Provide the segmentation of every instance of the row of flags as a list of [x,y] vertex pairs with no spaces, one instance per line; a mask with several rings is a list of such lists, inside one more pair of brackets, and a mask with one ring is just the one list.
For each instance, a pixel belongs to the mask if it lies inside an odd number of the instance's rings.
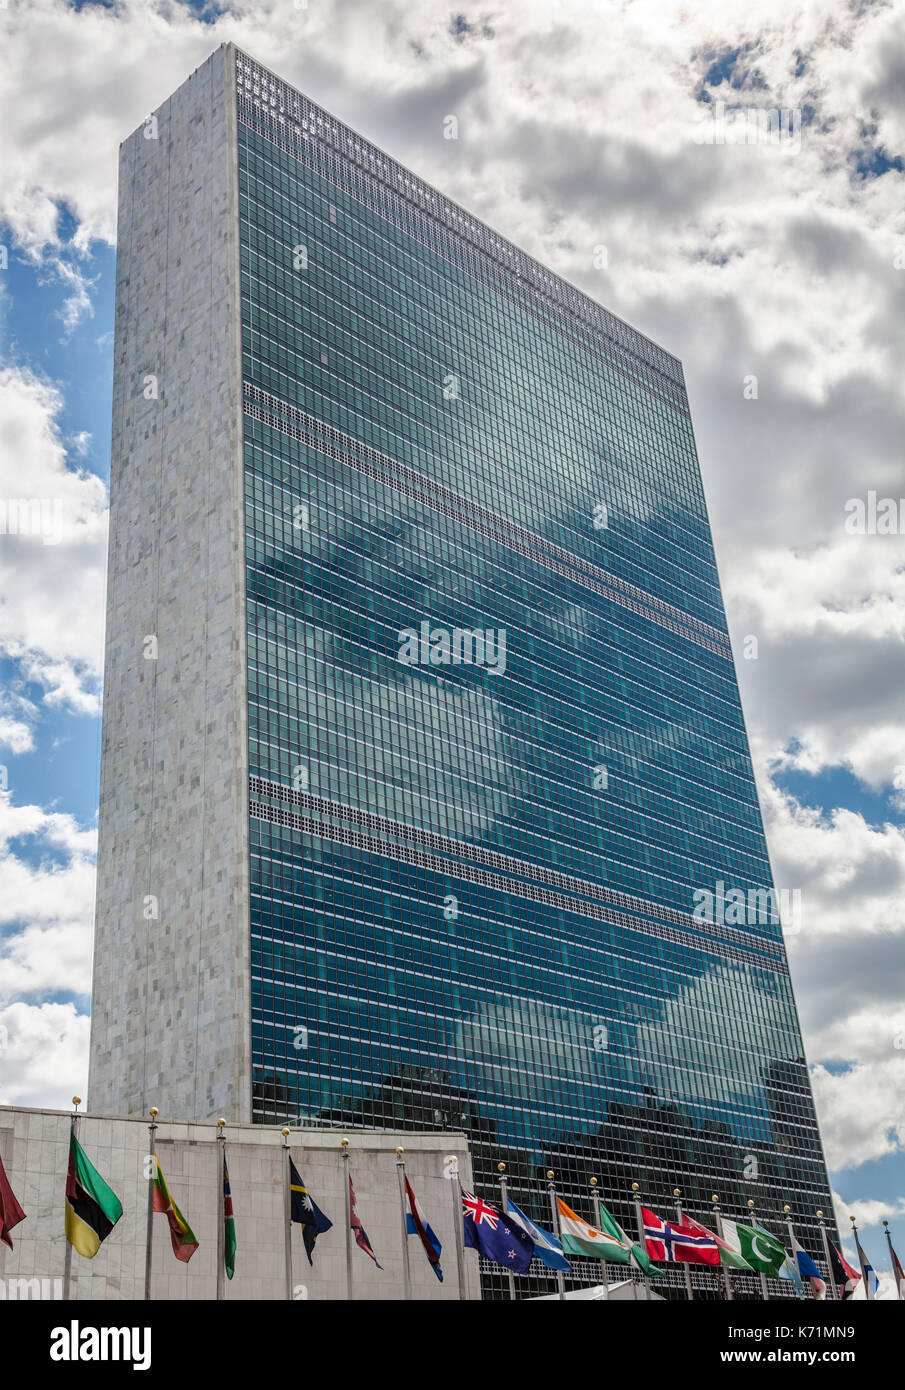
[[[791,1233],[791,1249],[757,1222],[751,1226],[722,1216],[717,1234],[684,1213],[669,1221],[639,1204],[639,1240],[632,1240],[604,1205],[597,1200],[594,1226],[586,1221],[557,1196],[555,1200],[557,1235],[540,1227],[504,1193],[500,1207],[460,1187],[463,1245],[514,1274],[526,1274],[534,1258],[559,1275],[573,1271],[568,1257],[591,1258],[639,1270],[649,1278],[663,1277],[659,1265],[679,1263],[728,1268],[787,1280],[800,1298],[808,1285],[814,1298],[825,1299],[827,1286],[815,1262]],[[91,1162],[72,1130],[65,1193],[65,1236],[73,1250],[92,1260],[123,1214],[122,1203]],[[299,1225],[308,1262],[312,1264],[317,1239],[334,1225],[315,1202],[287,1150],[290,1222]],[[166,1215],[175,1259],[188,1264],[200,1243],[171,1195],[157,1154],[153,1154],[152,1211]],[[433,1273],[442,1283],[441,1244],[420,1206],[404,1169],[401,1188],[406,1236],[416,1236]],[[234,1278],[237,1248],[236,1225],[224,1142],[222,1154],[222,1261],[226,1278]],[[0,1158],[0,1238],[12,1250],[11,1231],[27,1216],[13,1193]],[[828,1247],[838,1298],[851,1299],[863,1277],[832,1244]],[[347,1173],[349,1223],[356,1245],[382,1270],[358,1212],[351,1172]],[[875,1297],[879,1283],[855,1232],[858,1260],[867,1282],[867,1298]],[[898,1297],[905,1300],[905,1273],[890,1240],[889,1245]]]
[[[722,1217],[720,1236],[683,1213],[681,1220],[665,1220],[641,1205],[640,1209],[645,1248],[631,1240],[601,1202],[597,1226],[590,1226],[560,1198],[556,1200],[560,1238],[538,1227],[508,1198],[500,1208],[463,1190],[462,1196],[465,1225],[465,1244],[512,1273],[525,1273],[535,1255],[550,1269],[564,1274],[572,1271],[567,1255],[594,1258],[639,1269],[648,1276],[663,1277],[657,1264],[684,1263],[739,1270],[787,1280],[803,1299],[807,1282],[815,1299],[826,1298],[826,1285],[814,1260],[791,1235],[792,1252],[787,1251],[784,1242],[757,1223],[749,1225]],[[838,1298],[851,1299],[862,1277],[835,1246],[830,1246]],[[867,1298],[874,1298],[880,1284],[855,1233],[858,1256],[867,1280]],[[905,1300],[905,1273],[890,1242],[898,1296]]]
[[[69,1161],[66,1180],[64,1228],[67,1241],[81,1257],[92,1260],[123,1214],[123,1204],[90,1161],[75,1134],[71,1132]],[[153,1154],[152,1211],[167,1216],[173,1252],[177,1260],[188,1264],[200,1244],[185,1216],[171,1196],[158,1155]],[[290,1220],[300,1226],[305,1250],[312,1265],[316,1238],[334,1225],[312,1199],[296,1167],[289,1158]],[[222,1156],[222,1198],[223,1266],[227,1278],[232,1279],[236,1269],[237,1235],[225,1146]],[[0,1157],[0,1239],[13,1250],[12,1231],[27,1215],[13,1193]],[[439,1264],[440,1245],[429,1226],[421,1220],[412,1188],[406,1179],[413,1220],[435,1271],[442,1280]],[[381,1268],[357,1211],[356,1199],[350,1175],[349,1182],[351,1225],[356,1244]]]

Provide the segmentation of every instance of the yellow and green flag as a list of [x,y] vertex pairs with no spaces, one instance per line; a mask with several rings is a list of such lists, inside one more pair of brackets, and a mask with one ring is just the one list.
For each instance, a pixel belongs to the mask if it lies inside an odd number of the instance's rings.
[[95,1256],[102,1242],[109,1234],[122,1215],[123,1209],[119,1199],[94,1168],[75,1136],[71,1133],[69,1162],[66,1186],[65,1235],[74,1249],[85,1258],[91,1259]]

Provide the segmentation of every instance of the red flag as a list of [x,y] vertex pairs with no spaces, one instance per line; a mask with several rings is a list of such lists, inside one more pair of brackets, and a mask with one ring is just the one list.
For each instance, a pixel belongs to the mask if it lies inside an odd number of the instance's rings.
[[0,1238],[9,1248],[13,1250],[13,1243],[9,1233],[19,1222],[26,1218],[26,1214],[19,1204],[9,1184],[2,1161],[0,1157]]
[[853,1296],[862,1277],[861,1273],[848,1264],[841,1252],[835,1246],[831,1246],[831,1261],[834,1277],[838,1291],[838,1297],[844,1300]]
[[378,1269],[382,1269],[370,1245],[369,1239],[357,1213],[356,1200],[350,1174],[349,1179],[350,1203],[350,1222],[356,1243],[371,1258]]
[[905,1271],[895,1251],[890,1242],[890,1250],[892,1257],[894,1272],[897,1288],[900,1298],[905,1298]]

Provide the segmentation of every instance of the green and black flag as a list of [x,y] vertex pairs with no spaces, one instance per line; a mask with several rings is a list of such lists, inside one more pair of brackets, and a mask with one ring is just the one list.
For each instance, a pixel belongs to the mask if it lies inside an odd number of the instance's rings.
[[291,1158],[289,1158],[291,1206],[291,1221],[301,1224],[303,1240],[309,1263],[313,1265],[312,1257],[317,1236],[329,1230],[333,1224],[315,1204],[309,1194]]
[[123,1207],[117,1196],[100,1176],[87,1157],[73,1133],[70,1138],[70,1154],[66,1186],[65,1237],[79,1254],[89,1259],[95,1256],[101,1244],[111,1231],[122,1215]]

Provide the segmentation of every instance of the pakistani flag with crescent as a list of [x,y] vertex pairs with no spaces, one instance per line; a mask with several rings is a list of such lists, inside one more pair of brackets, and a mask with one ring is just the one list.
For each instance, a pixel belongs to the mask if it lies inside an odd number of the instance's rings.
[[786,1252],[783,1242],[759,1227],[755,1228],[722,1217],[723,1239],[729,1246],[736,1250],[752,1269],[777,1278],[786,1258]]

